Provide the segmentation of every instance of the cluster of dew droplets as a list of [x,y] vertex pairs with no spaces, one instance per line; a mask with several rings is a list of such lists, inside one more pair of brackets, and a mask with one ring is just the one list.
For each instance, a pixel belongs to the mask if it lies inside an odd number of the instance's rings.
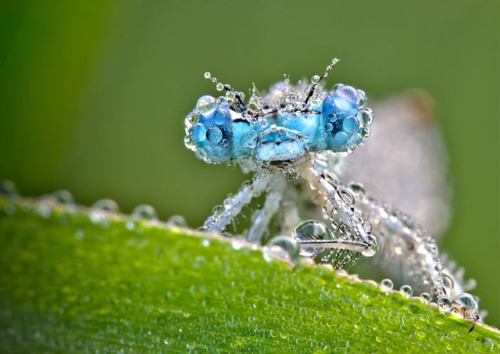
[[[438,307],[443,311],[447,312],[451,312],[458,316],[469,320],[476,321],[479,319],[478,312],[478,303],[475,297],[467,293],[462,293],[456,296],[453,300],[448,297],[438,297],[436,303],[432,303],[433,298],[428,292],[424,292],[419,295],[419,298],[425,302]],[[392,280],[385,278],[380,283],[380,287],[382,290],[389,291],[393,290],[394,284]],[[412,297],[414,291],[410,285],[405,284],[400,287],[399,292],[406,297]]]
[[[78,207],[72,194],[66,190],[57,190],[51,194],[46,194],[36,199],[34,207],[35,212],[44,218],[48,218],[52,216],[54,209],[62,205],[66,213],[62,213],[59,217],[61,222],[67,222],[67,213],[72,213],[77,211]],[[109,227],[111,219],[118,219],[120,210],[117,203],[111,199],[100,199],[91,206],[88,215],[91,222],[104,227]],[[127,229],[134,229],[137,222],[147,222],[159,224],[159,219],[155,210],[152,206],[146,205],[139,205],[133,210],[126,223]],[[9,180],[0,180],[0,198],[7,199],[13,201],[18,200],[20,196],[14,183]],[[187,228],[188,226],[184,218],[179,215],[172,215],[165,223],[166,228]],[[5,207],[5,211],[9,214],[14,213],[14,204],[8,203]]]

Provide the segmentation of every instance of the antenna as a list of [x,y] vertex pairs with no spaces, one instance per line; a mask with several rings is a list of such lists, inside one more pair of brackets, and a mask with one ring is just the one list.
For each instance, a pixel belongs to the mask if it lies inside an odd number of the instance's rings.
[[307,104],[310,99],[314,93],[316,88],[323,78],[327,77],[329,72],[331,71],[340,60],[336,58],[333,58],[331,64],[328,65],[325,70],[321,76],[315,75],[311,78],[312,83],[309,90],[305,103]]
[[204,78],[210,80],[214,83],[216,84],[216,89],[219,91],[226,90],[226,92],[232,92],[239,103],[244,109],[244,110],[248,110],[243,100],[241,92],[234,91],[229,84],[224,84],[219,81],[216,77],[212,77],[210,72],[205,72],[204,74]]

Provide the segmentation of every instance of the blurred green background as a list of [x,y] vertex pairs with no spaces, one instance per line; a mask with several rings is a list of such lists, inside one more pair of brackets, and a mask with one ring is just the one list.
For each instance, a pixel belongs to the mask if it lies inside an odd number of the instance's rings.
[[437,113],[449,154],[454,197],[452,226],[441,244],[479,283],[474,293],[480,296],[482,307],[489,310],[488,323],[500,326],[499,127],[500,10],[498,1],[330,1],[15,1],[0,0],[0,178],[13,179],[23,195],[39,195],[63,188],[70,190],[78,202],[88,205],[103,197],[115,199],[123,212],[130,212],[135,205],[145,203],[153,205],[163,219],[173,214],[183,214],[191,226],[199,226],[212,207],[237,188],[245,178],[237,168],[205,165],[183,146],[183,118],[201,94],[216,92],[212,84],[201,77],[208,69],[222,80],[245,92],[254,81],[258,87],[267,87],[287,73],[296,79],[318,73],[334,55],[343,60],[332,77],[365,89],[369,97],[382,97],[407,88],[424,88],[437,101]]

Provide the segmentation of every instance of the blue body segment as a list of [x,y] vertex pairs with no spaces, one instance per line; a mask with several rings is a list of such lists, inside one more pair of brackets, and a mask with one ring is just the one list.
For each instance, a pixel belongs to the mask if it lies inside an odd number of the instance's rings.
[[250,137],[253,127],[251,127],[249,122],[242,120],[238,121],[233,121],[233,158],[238,159],[252,154],[252,146]]
[[293,112],[281,110],[256,118],[245,116],[241,113],[230,111],[229,105],[224,102],[219,104],[215,109],[200,115],[196,123],[190,127],[188,133],[193,142],[200,157],[211,163],[219,163],[231,160],[252,157],[262,161],[283,161],[292,160],[302,155],[307,151],[330,150],[336,152],[345,152],[359,144],[363,140],[361,123],[358,117],[360,100],[357,90],[350,86],[341,85],[322,101],[320,105],[309,107],[304,111],[297,110]]

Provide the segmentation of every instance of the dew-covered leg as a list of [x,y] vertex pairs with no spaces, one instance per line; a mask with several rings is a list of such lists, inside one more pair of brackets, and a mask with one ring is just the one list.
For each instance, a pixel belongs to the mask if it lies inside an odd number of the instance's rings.
[[201,229],[205,231],[216,232],[222,232],[225,228],[241,211],[244,206],[251,202],[251,200],[259,195],[264,190],[265,190],[269,182],[269,175],[264,173],[265,174],[257,174],[254,178],[251,183],[245,182],[238,192],[234,195],[228,196],[224,201],[223,205],[214,208],[214,214],[207,219]]
[[385,204],[380,203],[364,194],[364,190],[361,185],[354,183],[350,186],[357,196],[357,203],[363,215],[371,220],[378,237],[380,248],[376,259],[381,265],[385,272],[398,281],[411,285],[415,295],[422,293],[429,293],[442,309],[454,311],[475,323],[481,319],[477,300],[471,295],[464,292],[474,288],[475,284],[473,280],[465,282],[463,268],[457,268],[456,263],[449,261],[446,256],[440,256],[436,242],[428,232],[408,215]]
[[299,210],[297,190],[295,185],[291,183],[288,183],[283,194],[280,207],[282,215],[281,216],[281,234],[286,235],[291,235],[294,229],[301,221]]
[[272,218],[277,212],[279,209],[280,203],[286,184],[285,177],[281,174],[273,174],[269,182],[265,201],[263,207],[254,214],[251,227],[248,231],[247,238],[248,241],[254,243],[259,243]]
[[[375,255],[376,245],[376,239],[372,236],[370,223],[363,218],[358,210],[354,207],[355,203],[354,196],[339,182],[334,174],[329,171],[326,161],[321,157],[311,153],[311,158],[300,166],[301,176],[307,180],[311,189],[315,195],[314,202],[323,207],[324,216],[329,220],[329,226],[333,229],[331,233],[326,226],[316,221],[309,221],[295,230],[295,237],[306,252],[311,254],[316,261],[332,263],[337,268],[344,268],[350,266],[363,255],[368,257]],[[319,233],[323,236],[318,237]]]
[[[385,204],[378,202],[372,198],[366,196],[362,187],[358,184],[351,184],[352,189],[357,191],[357,202],[364,216],[372,220],[380,242],[380,256],[376,259],[393,278],[410,285],[418,292],[429,292],[437,297],[453,297],[454,293],[463,291],[462,281],[458,279],[453,279],[453,273],[444,276],[439,254],[436,242],[428,232],[408,215]],[[454,285],[449,284],[445,278],[449,278]]]

